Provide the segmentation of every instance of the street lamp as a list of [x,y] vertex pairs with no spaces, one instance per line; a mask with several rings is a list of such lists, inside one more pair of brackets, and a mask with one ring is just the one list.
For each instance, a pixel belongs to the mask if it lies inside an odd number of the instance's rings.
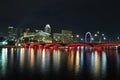
[[83,38],[81,38],[81,41],[83,41]]
[[98,34],[94,34],[94,41],[97,41]]
[[96,34],[93,36],[97,37],[99,35]]
[[79,35],[76,35],[77,41],[76,39],[77,43],[79,41],[78,38],[79,40]]
[[97,31],[97,35],[98,34],[101,32]]
[[120,38],[119,39],[119,35],[117,38],[118,42]]
[[91,42],[95,41],[94,40],[94,37],[91,37]]
[[93,41],[94,39],[92,36],[91,40]]
[[77,39],[79,36],[80,35],[76,35]]
[[103,37],[103,40],[106,40],[106,37]]
[[104,34],[101,35],[104,36]]
[[101,39],[101,40],[105,41],[106,39],[105,34],[102,34]]

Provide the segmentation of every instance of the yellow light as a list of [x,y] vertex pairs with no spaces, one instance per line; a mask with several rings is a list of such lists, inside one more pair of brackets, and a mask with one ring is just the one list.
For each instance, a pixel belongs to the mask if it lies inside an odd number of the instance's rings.
[[95,53],[95,57],[94,61],[95,59],[94,63],[95,61],[94,69],[94,73],[96,77],[99,75],[100,69],[100,56],[96,50]]
[[24,48],[21,48],[20,55],[20,68],[22,69],[24,65]]
[[79,50],[77,50],[76,55],[76,59],[75,68],[75,72],[78,73],[80,68],[80,58],[79,53],[80,55]]
[[33,69],[34,63],[34,49],[32,48],[30,48],[30,53],[28,54],[30,54],[29,58],[30,56],[29,60],[30,58],[29,62],[30,60],[30,68]]
[[74,51],[72,50],[68,55],[68,69],[71,71],[73,69],[74,59]]

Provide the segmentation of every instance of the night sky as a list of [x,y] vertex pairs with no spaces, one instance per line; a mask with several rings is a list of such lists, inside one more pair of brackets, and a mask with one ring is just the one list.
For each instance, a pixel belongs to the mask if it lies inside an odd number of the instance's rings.
[[43,29],[45,25],[45,24],[49,23],[51,25],[53,32],[61,32],[61,28],[62,29],[72,30],[75,33],[80,33],[78,34],[84,33],[88,31],[92,32],[99,31],[110,34],[112,35],[116,33],[119,34],[120,32],[120,10],[119,3],[114,1],[108,0],[3,0],[1,1],[0,2],[0,32],[7,32],[7,27],[9,26],[13,26],[19,28],[25,28],[29,27],[33,29]]

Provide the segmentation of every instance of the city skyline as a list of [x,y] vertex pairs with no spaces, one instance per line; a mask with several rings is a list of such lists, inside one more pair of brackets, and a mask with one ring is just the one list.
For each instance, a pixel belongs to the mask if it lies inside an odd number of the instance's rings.
[[45,27],[50,27],[51,28],[50,31],[51,35],[53,35],[57,33],[58,34],[62,33],[62,30],[65,30],[72,31],[72,34],[74,38],[78,37],[78,35],[80,39],[78,40],[82,40],[80,41],[85,40],[82,38],[85,38],[86,34],[86,33],[90,33],[93,37],[94,36],[97,34],[99,34],[97,36],[102,36],[104,34],[108,41],[109,40],[114,40],[112,41],[116,40],[120,40],[119,38],[120,38],[119,34],[115,34],[115,35],[111,33],[112,34],[109,34],[105,32],[97,30],[98,31],[93,31],[83,32],[75,33],[75,32],[71,30],[66,28],[67,29],[64,28],[60,30],[61,29],[57,30],[58,29],[58,27],[55,31],[50,24],[46,24],[45,26],[44,24],[44,28],[39,27],[37,28],[32,27],[22,28],[18,28],[13,26],[9,26],[6,30],[8,31],[6,33],[2,33],[1,31],[0,36],[1,38],[2,36],[5,37],[9,36],[11,33],[11,29],[12,31],[12,33],[17,34],[17,36],[23,35],[24,32],[28,32],[29,30],[30,34],[32,33],[36,33],[40,31],[47,32],[45,29]]

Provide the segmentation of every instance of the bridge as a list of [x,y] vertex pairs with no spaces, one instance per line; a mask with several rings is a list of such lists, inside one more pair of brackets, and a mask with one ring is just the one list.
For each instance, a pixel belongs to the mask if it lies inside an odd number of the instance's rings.
[[72,42],[74,43],[31,43],[23,44],[23,47],[27,48],[31,48],[35,47],[40,48],[51,48],[49,47],[57,48],[62,47],[67,48],[72,47],[85,46],[94,48],[95,47],[99,47],[112,46],[110,47],[120,46],[120,42],[100,42],[102,43],[96,42],[89,43],[87,42],[76,42],[78,43]]

